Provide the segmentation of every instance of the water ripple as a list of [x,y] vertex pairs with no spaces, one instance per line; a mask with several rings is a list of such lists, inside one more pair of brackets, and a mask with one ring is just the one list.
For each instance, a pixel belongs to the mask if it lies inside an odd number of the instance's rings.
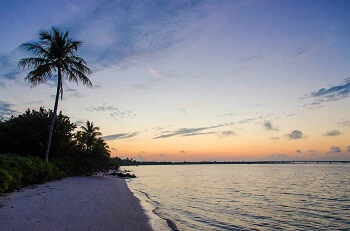
[[324,164],[312,165],[187,165],[165,166],[149,166],[129,167],[138,177],[129,183],[131,188],[144,192],[157,204],[157,212],[175,223],[179,230],[308,230],[312,229],[323,230],[350,230],[350,165],[330,165]]

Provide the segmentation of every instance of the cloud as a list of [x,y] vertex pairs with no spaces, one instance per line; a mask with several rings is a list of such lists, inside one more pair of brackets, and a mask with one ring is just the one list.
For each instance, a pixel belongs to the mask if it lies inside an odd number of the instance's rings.
[[350,121],[348,120],[345,120],[337,122],[338,125],[345,126],[350,126]]
[[162,153],[161,153],[159,154],[155,154],[152,156],[159,157],[165,157],[167,155]]
[[235,116],[237,114],[231,113],[226,113],[217,115],[219,117],[231,116]]
[[81,98],[79,97],[83,96],[77,91],[79,90],[71,88],[68,88],[64,89],[64,92],[68,93],[68,96],[73,97]]
[[146,159],[140,154],[139,154],[136,159],[138,161],[143,161]]
[[317,151],[312,149],[311,149],[307,151],[310,153],[315,152]]
[[7,54],[1,54],[0,57],[0,78],[6,80],[14,80],[19,77],[20,72],[21,73],[19,68],[17,66],[18,61],[22,55],[19,49],[17,49],[12,52],[13,53]]
[[186,39],[194,30],[185,33],[181,33],[187,26],[191,26],[189,22],[200,16],[196,12],[200,10],[201,1],[194,1],[101,1],[99,6],[78,20],[71,22],[65,22],[71,29],[81,40],[85,41],[85,45],[82,49],[84,56],[89,55],[88,62],[104,66],[116,64],[122,67],[144,57],[148,57],[158,52],[168,48]]
[[156,70],[152,68],[151,69],[150,67],[149,72],[151,75],[152,76],[155,78],[159,78],[160,76],[160,75],[157,70]]
[[178,111],[185,115],[189,115],[189,112],[187,110],[183,109],[178,109]]
[[187,152],[184,150],[182,150],[179,152],[185,154]]
[[310,49],[311,48],[301,47],[299,48],[298,49],[295,56],[298,56],[309,53]]
[[128,118],[132,118],[136,116],[136,114],[131,111],[122,111],[118,108],[114,106],[108,106],[105,104],[101,105],[103,106],[92,107],[87,109],[87,111],[93,112],[97,111],[98,112],[109,112],[111,117],[116,120],[126,119]]
[[336,146],[332,146],[330,149],[330,153],[341,153],[342,152],[341,147]]
[[11,116],[17,114],[15,113],[19,113],[17,111],[13,109],[14,104],[8,103],[9,102],[0,101],[0,119],[5,119],[11,117]]
[[142,84],[136,84],[131,86],[134,88],[140,90],[149,90],[150,88],[150,84],[144,83]]
[[285,138],[286,137],[291,140],[300,139],[306,138],[307,137],[303,134],[304,133],[298,130],[294,130],[289,134],[285,134]]
[[74,122],[77,126],[81,126],[86,122],[82,119],[80,119]]
[[111,148],[111,150],[116,151],[118,150],[115,148]]
[[349,97],[350,93],[350,78],[346,78],[343,83],[334,86],[329,88],[323,88],[306,95],[307,96],[303,98],[317,98],[311,103],[303,106],[318,105],[326,102],[340,100]]
[[253,105],[247,108],[249,111],[249,109],[253,109],[253,108],[261,106],[261,104],[256,104],[254,105]]
[[219,136],[222,138],[231,136],[235,136],[236,134],[236,132],[228,130],[227,131],[223,131],[219,132]]
[[270,137],[270,139],[277,140],[281,139],[278,137]]
[[265,158],[268,160],[280,161],[287,160],[289,159],[289,156],[286,154],[272,154],[268,156]]
[[152,139],[154,139],[167,138],[175,136],[191,136],[202,135],[213,134],[217,132],[200,132],[202,131],[225,126],[230,125],[228,124],[218,124],[220,125],[206,127],[192,128],[181,128],[174,131],[166,131],[161,133]]
[[217,132],[196,132],[192,133],[186,134],[181,135],[184,137],[192,136],[205,135],[214,134]]
[[338,136],[343,134],[339,131],[337,130],[332,129],[334,130],[327,131],[327,132],[322,135],[324,136]]
[[256,118],[249,118],[247,119],[241,120],[236,123],[238,124],[243,124],[256,120]]
[[296,153],[304,153],[300,150],[296,150]]
[[132,132],[134,133],[119,133],[111,135],[103,136],[102,139],[106,141],[120,139],[126,139],[131,138],[138,135],[140,133],[136,132]]
[[265,130],[271,130],[278,131],[279,129],[275,127],[273,127],[273,126],[269,120],[265,120],[267,121],[264,121],[263,126]]
[[254,55],[241,58],[235,62],[235,67],[228,73],[233,74],[238,73],[251,68],[258,63],[264,60],[264,55],[260,55],[262,54],[258,55]]

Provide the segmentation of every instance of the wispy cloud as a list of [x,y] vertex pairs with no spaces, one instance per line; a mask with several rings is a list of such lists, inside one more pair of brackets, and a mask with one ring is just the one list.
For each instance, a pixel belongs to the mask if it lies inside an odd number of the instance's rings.
[[150,85],[151,84],[145,83],[141,84],[136,84],[131,86],[134,88],[140,90],[149,90],[151,88]]
[[237,124],[244,124],[255,120],[258,118],[247,118],[249,119],[244,119],[237,122]]
[[152,77],[157,78],[161,77],[160,76],[159,72],[155,69],[154,68],[150,68],[149,70],[149,74],[150,73]]
[[[187,152],[184,150],[182,150],[179,152],[185,154]],[[350,147],[350,146],[349,145],[349,147]]]
[[290,159],[288,158],[290,157],[286,154],[283,153],[279,154],[272,154],[266,157],[267,160],[271,160],[278,161],[280,160],[281,161]]
[[127,65],[135,59],[146,57],[168,48],[177,43],[182,41],[187,37],[182,33],[177,33],[186,27],[188,21],[198,16],[195,12],[201,1],[163,1],[159,2],[139,1],[103,1],[98,7],[89,13],[79,21],[71,22],[70,26],[86,44],[84,50],[85,54],[89,55],[89,61],[102,66],[116,64],[120,66]]
[[189,115],[189,112],[185,109],[178,109],[178,111],[185,115]]
[[220,131],[219,133],[219,137],[223,138],[231,136],[233,136],[237,135],[237,133],[233,131],[228,130],[226,131]]
[[140,133],[136,132],[132,132],[134,133],[119,133],[111,135],[103,136],[102,139],[106,141],[120,139],[126,139],[134,137],[138,135]]
[[15,113],[19,113],[14,109],[13,108],[14,104],[8,103],[9,102],[0,101],[0,120],[1,118],[4,119],[9,118],[11,116],[17,114]]
[[311,103],[303,106],[307,106],[318,105],[326,102],[340,100],[346,98],[350,96],[350,78],[346,78],[343,83],[327,88],[323,88],[306,95],[304,98],[317,98]]
[[265,120],[267,121],[264,121],[263,126],[265,130],[271,130],[278,131],[279,129],[278,128],[273,126],[271,122],[269,120]]
[[[63,98],[64,100],[66,95],[67,97],[67,94],[69,98],[80,98],[82,97],[81,93],[79,93],[77,89],[69,88],[67,88],[63,90]],[[51,98],[55,99],[56,95],[50,95]],[[51,87],[51,83],[46,83],[47,85]],[[56,84],[53,84],[54,87],[56,87]]]
[[299,130],[293,130],[291,133],[287,134],[285,134],[285,137],[291,140],[302,139],[306,138],[306,136]]
[[181,135],[184,137],[192,136],[205,135],[214,134],[217,132],[192,132],[194,133],[189,133]]
[[338,136],[343,134],[339,131],[337,130],[336,130],[331,130],[326,132],[322,135],[325,136]]
[[270,139],[275,140],[279,140],[281,138],[277,137],[270,137]]
[[234,113],[226,113],[217,115],[219,117],[233,116],[237,115]]
[[1,54],[0,57],[0,79],[8,80],[12,80],[16,79],[19,75],[20,74],[20,70],[17,66],[17,65],[20,55],[19,56],[20,51],[18,49],[9,54]]
[[234,67],[229,73],[231,74],[235,74],[246,70],[251,68],[258,63],[263,61],[265,57],[264,56],[264,55],[259,54],[261,55],[254,55],[240,58],[240,59],[236,61]]
[[336,146],[332,146],[330,149],[330,153],[341,153],[342,152],[341,147]]
[[79,119],[74,122],[77,126],[81,126],[84,125],[85,121],[86,120],[80,119]]
[[336,123],[339,125],[344,126],[350,126],[350,121],[348,120],[343,120]]
[[166,155],[167,154],[160,153],[158,154],[153,154],[153,156],[158,157],[165,157]]
[[163,132],[152,139],[170,138],[168,137],[179,136],[191,136],[202,135],[213,134],[217,132],[201,132],[203,131],[211,129],[218,128],[229,125],[230,124],[220,124],[218,125],[206,127],[192,128],[181,128],[174,131],[167,131]]
[[118,108],[114,106],[109,106],[105,104],[101,105],[103,106],[98,106],[92,107],[87,109],[87,111],[94,112],[108,112],[112,118],[116,119],[114,120],[119,120],[128,118],[132,118],[136,116],[136,114],[131,111],[122,111]]
[[294,152],[299,153],[303,153],[302,150],[297,150]]
[[261,104],[257,104],[253,105],[247,108],[248,110],[261,106]]

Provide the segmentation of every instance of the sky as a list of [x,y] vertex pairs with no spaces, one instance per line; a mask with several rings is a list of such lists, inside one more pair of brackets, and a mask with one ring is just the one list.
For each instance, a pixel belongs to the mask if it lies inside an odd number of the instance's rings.
[[69,31],[72,37],[85,42],[77,54],[86,60],[93,73],[89,77],[95,87],[91,88],[64,81],[64,98],[59,103],[59,110],[80,126],[87,120],[100,127],[104,139],[111,149],[111,155],[149,161],[205,161],[302,160],[350,160],[350,1],[291,1],[257,0],[235,1],[231,0],[205,1],[127,1],[43,0],[21,1],[1,0],[0,8],[0,117],[4,119],[23,113],[26,109],[53,108],[56,78],[35,88],[23,80],[29,70],[19,70],[17,64],[20,59],[32,55],[19,48],[22,43],[37,41],[40,29],[47,30],[54,26]]

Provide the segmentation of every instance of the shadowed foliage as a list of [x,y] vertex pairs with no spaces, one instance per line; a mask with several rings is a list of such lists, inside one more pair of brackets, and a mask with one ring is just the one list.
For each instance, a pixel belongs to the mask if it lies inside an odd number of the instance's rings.
[[[101,134],[92,122],[87,121],[86,126],[82,126],[82,130],[75,133],[76,125],[70,122],[70,118],[64,115],[60,112],[56,118],[55,125],[53,131],[50,164],[38,158],[42,156],[46,133],[53,111],[41,108],[37,111],[28,109],[24,114],[16,116],[4,121],[0,121],[0,193],[13,190],[29,184],[38,183],[73,175],[89,175],[98,171],[105,171],[111,168],[116,169],[119,162],[115,159],[111,158],[109,148],[103,139],[99,137]],[[79,138],[84,137],[84,139]]]

